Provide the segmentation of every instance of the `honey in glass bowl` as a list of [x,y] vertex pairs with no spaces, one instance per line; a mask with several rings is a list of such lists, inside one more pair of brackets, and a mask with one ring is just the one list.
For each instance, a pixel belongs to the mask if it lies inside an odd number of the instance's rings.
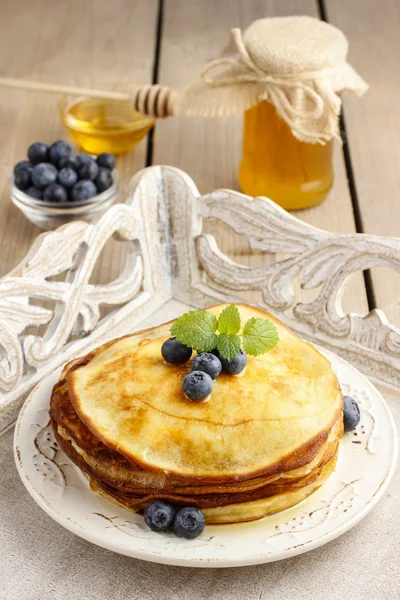
[[333,186],[333,139],[324,145],[317,143],[308,143],[298,140],[284,120],[279,117],[274,106],[265,100],[245,112],[244,121],[242,160],[239,173],[239,181],[242,191],[251,196],[266,196],[284,208],[290,210],[301,209],[316,205],[323,201]]
[[59,108],[62,123],[69,131],[78,144],[88,153],[97,155],[106,152],[116,155],[125,153],[132,149],[144,137],[154,124],[154,118],[135,111],[129,102],[114,100],[80,97],[72,97],[66,96],[61,99]]

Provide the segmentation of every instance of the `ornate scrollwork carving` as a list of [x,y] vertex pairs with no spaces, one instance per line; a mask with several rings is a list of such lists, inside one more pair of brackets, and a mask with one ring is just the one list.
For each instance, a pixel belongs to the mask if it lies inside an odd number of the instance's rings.
[[[379,266],[389,267],[400,272],[400,240],[359,234],[344,235],[325,232],[300,221],[266,198],[253,199],[233,191],[222,190],[200,197],[200,212],[204,218],[214,217],[226,223],[236,232],[245,236],[251,248],[270,253],[284,253],[293,255],[266,266],[248,267],[234,262],[220,251],[214,238],[209,235],[200,235],[197,239],[197,250],[200,263],[211,279],[225,288],[236,291],[245,290],[261,290],[265,305],[305,337],[326,344],[346,357],[346,350],[362,358],[364,370],[369,358],[371,367],[369,372],[398,385],[400,374],[400,331],[388,323],[382,311],[374,310],[364,317],[353,314],[344,315],[341,304],[342,291],[349,277],[355,272]],[[317,297],[309,302],[297,302],[292,285],[298,276],[302,289],[320,288]],[[286,312],[289,308],[293,311],[290,318]]]

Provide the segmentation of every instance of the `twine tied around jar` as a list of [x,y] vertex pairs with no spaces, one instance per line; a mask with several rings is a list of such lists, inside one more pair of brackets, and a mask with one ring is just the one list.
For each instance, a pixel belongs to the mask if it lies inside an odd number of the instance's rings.
[[[309,83],[302,83],[317,78],[329,76],[333,72],[332,68],[319,71],[306,72],[284,76],[279,76],[266,73],[255,64],[245,47],[240,29],[236,28],[231,31],[233,39],[240,56],[240,61],[234,58],[225,58],[217,59],[206,64],[201,73],[202,80],[207,84],[212,86],[229,85],[244,82],[254,83],[261,82],[266,86],[270,100],[278,110],[292,130],[299,131],[294,118],[307,119],[318,119],[324,111],[324,100],[313,88]],[[301,89],[308,99],[298,110],[287,94],[288,89]],[[210,76],[213,71],[227,65],[232,67],[230,75],[216,73],[214,77]]]
[[264,100],[270,101],[297,138],[306,142],[324,144],[334,137],[339,137],[338,119],[341,107],[340,91],[352,91],[360,95],[366,91],[368,86],[346,61],[348,42],[342,32],[331,25],[313,18],[302,16],[264,19],[256,21],[242,34],[239,28],[231,29],[233,54],[208,62],[203,68],[200,82],[188,88],[182,95],[179,108],[180,113],[205,116],[237,114]]

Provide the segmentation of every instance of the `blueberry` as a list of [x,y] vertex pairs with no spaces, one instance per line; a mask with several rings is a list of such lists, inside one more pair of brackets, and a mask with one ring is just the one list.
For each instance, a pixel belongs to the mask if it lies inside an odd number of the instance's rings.
[[32,197],[37,199],[41,199],[42,198],[42,194],[41,190],[35,187],[32,186],[27,189],[26,190],[26,194]]
[[350,431],[356,428],[360,421],[360,410],[358,405],[356,401],[352,397],[348,396],[344,396],[344,408],[343,412],[344,430],[346,431]]
[[198,509],[194,507],[184,507],[177,512],[174,521],[174,528],[177,535],[184,538],[192,539],[198,536],[203,532],[205,525],[205,519],[203,513]]
[[19,161],[15,166],[13,171],[14,175],[15,175],[21,171],[24,170],[28,171],[30,174],[32,171],[32,166],[30,162],[26,161]]
[[144,512],[144,519],[146,524],[153,530],[159,532],[169,530],[173,523],[176,511],[173,505],[166,501],[157,499],[149,503]]
[[188,361],[192,354],[192,349],[188,347],[180,342],[173,337],[166,340],[163,344],[161,348],[161,353],[165,361],[171,364],[182,364]]
[[75,155],[75,156],[78,166],[78,167],[84,164],[86,164],[89,159],[93,161],[92,157],[87,154],[81,153],[79,153]]
[[49,146],[42,142],[37,142],[28,147],[28,157],[32,164],[37,164],[49,161]]
[[68,188],[74,186],[78,179],[77,173],[71,168],[67,167],[63,167],[59,172],[58,175],[58,182],[63,186]]
[[62,186],[56,183],[52,183],[45,188],[43,192],[43,199],[47,201],[56,202],[64,202],[68,201],[68,194],[66,189]]
[[207,397],[211,392],[213,388],[213,381],[211,377],[206,373],[202,371],[192,371],[186,375],[183,379],[182,384],[182,388],[187,398],[191,400],[201,400]]
[[79,181],[73,186],[71,194],[72,200],[77,201],[84,200],[93,197],[97,195],[97,191],[95,186],[93,182],[87,179],[84,179]]
[[199,354],[193,359],[192,364],[192,371],[201,371],[207,373],[212,379],[216,379],[220,373],[222,369],[222,365],[220,360],[215,354],[211,353],[204,352]]
[[27,189],[30,186],[31,182],[31,176],[30,172],[26,169],[22,169],[14,175],[14,183],[17,188],[23,191]]
[[94,180],[98,174],[99,168],[94,159],[87,155],[78,155],[78,162],[79,162],[77,171],[80,179],[85,179]]
[[112,177],[111,172],[108,168],[104,168],[100,167],[94,182],[96,186],[98,193],[101,193],[108,189],[112,185],[113,181]]
[[241,348],[235,358],[231,361],[229,361],[225,358],[221,356],[220,357],[221,362],[223,370],[228,373],[234,375],[239,374],[245,367],[247,363],[247,355]]
[[79,164],[78,157],[75,155],[71,155],[73,156],[61,158],[58,163],[58,165],[59,169],[68,168],[70,168],[76,171],[77,171]]
[[99,167],[107,168],[108,169],[112,171],[115,167],[116,162],[114,157],[112,154],[108,153],[104,152],[106,153],[103,153],[98,156],[96,161]]
[[51,184],[56,182],[57,176],[57,170],[55,166],[51,164],[47,163],[40,163],[34,167],[32,171],[32,182],[35,187],[42,189]]
[[50,159],[53,164],[59,165],[60,160],[64,158],[71,158],[75,153],[73,147],[67,142],[63,140],[58,140],[51,145],[49,151]]

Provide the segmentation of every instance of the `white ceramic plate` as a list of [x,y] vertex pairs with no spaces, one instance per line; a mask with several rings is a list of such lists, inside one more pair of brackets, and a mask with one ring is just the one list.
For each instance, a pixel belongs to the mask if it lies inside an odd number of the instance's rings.
[[20,413],[15,432],[15,459],[21,479],[36,502],[57,522],[77,535],[97,545],[122,554],[154,562],[197,567],[225,567],[251,565],[284,559],[317,548],[344,533],[360,521],[376,504],[385,492],[393,473],[397,457],[397,438],[394,424],[386,403],[371,383],[355,369],[339,358],[323,351],[330,361],[339,379],[344,393],[353,396],[361,407],[361,423],[355,432],[345,434],[341,443],[339,459],[336,471],[320,489],[300,504],[281,513],[247,524],[207,526],[200,538],[190,541],[176,537],[173,533],[159,534],[150,531],[145,525],[142,517],[106,501],[90,491],[87,480],[58,448],[48,424],[48,410],[50,393],[60,374],[59,370],[48,376],[33,390]]

